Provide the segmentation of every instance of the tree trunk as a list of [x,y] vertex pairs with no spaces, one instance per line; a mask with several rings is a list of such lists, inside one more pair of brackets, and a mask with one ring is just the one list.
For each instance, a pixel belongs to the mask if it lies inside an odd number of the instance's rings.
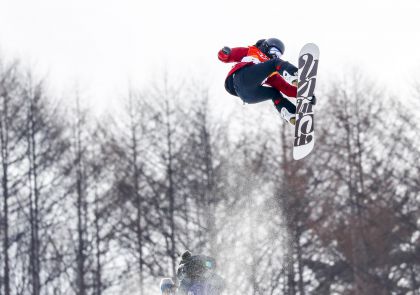
[[354,170],[356,167],[354,151],[352,147],[352,141],[353,127],[351,124],[348,106],[347,102],[344,102],[344,117],[343,119],[346,132],[347,165],[348,169],[347,183],[348,195],[350,206],[350,214],[355,223],[350,226],[350,230],[352,253],[352,264],[354,287],[353,293],[356,295],[361,294],[365,294],[365,285],[363,273],[364,268],[362,267],[364,263],[363,258],[363,243],[361,234],[361,220],[359,204],[359,199],[357,189],[357,184],[356,173]]
[[[293,240],[288,243],[285,255],[286,257],[286,261],[287,291],[286,295],[296,295],[296,286],[294,264],[295,266],[294,253],[294,248],[295,248]],[[286,134],[286,126],[284,123],[281,128],[282,152],[282,166],[283,176],[282,183],[287,184],[282,189],[290,192],[290,190],[287,186],[291,177],[291,168],[289,164],[288,147],[286,144],[288,141]],[[284,200],[280,200],[281,203],[285,212],[289,212],[286,222],[289,236],[295,236],[295,232],[294,228],[295,226],[293,221],[295,212],[290,212],[290,198],[289,194],[284,194]]]
[[10,295],[10,278],[9,255],[9,206],[8,202],[9,197],[8,182],[8,163],[9,159],[8,134],[8,104],[7,97],[3,97],[3,113],[0,119],[0,136],[2,168],[2,179],[3,201],[3,236],[4,272],[4,295]]
[[30,265],[32,282],[32,295],[39,295],[41,290],[40,279],[40,257],[39,246],[40,242],[39,237],[39,195],[38,182],[37,155],[35,133],[36,135],[36,105],[33,97],[29,97],[29,101],[28,128],[28,145],[29,171],[28,175],[30,188],[29,200],[30,212],[30,224],[31,228],[30,251]]
[[[171,244],[170,253],[172,268],[172,273],[174,277],[176,274],[176,255],[175,232],[175,222],[174,218],[175,202],[174,188],[173,173],[173,168],[172,139],[172,125],[170,121],[170,111],[169,104],[168,100],[165,100],[166,125],[166,129],[167,155],[167,173],[168,189],[167,194],[169,201],[169,212],[170,238]],[[164,93],[167,94],[167,91]]]
[[217,235],[216,226],[215,209],[213,197],[214,191],[214,176],[213,165],[212,152],[209,133],[207,129],[207,120],[205,111],[203,111],[202,118],[202,127],[201,134],[203,137],[203,142],[205,151],[204,155],[206,183],[205,188],[205,198],[207,222],[208,237],[210,249],[210,255],[216,258],[217,254]]
[[85,270],[85,247],[86,249],[85,240],[85,212],[86,205],[84,185],[83,170],[83,157],[81,131],[81,116],[78,98],[77,101],[77,109],[76,140],[76,182],[77,204],[77,234],[78,244],[76,257],[77,265],[77,286],[78,290],[77,295],[86,295]]
[[96,244],[95,242],[96,252],[96,271],[95,282],[96,290],[95,295],[101,295],[103,286],[102,285],[102,271],[101,256],[101,252],[100,248],[101,244],[100,230],[99,221],[100,216],[99,209],[99,202],[97,193],[95,191],[95,236]]
[[134,192],[136,208],[136,231],[138,254],[139,277],[140,291],[140,295],[144,295],[144,273],[143,266],[144,268],[143,253],[143,235],[142,216],[143,212],[142,199],[140,193],[139,180],[138,155],[138,145],[136,123],[135,125],[134,116],[135,116],[133,112],[134,108],[132,105],[132,97],[130,92],[129,103],[130,103],[131,135],[132,147],[131,145],[132,161],[132,166],[133,172],[132,179],[134,187]]
[[299,290],[299,295],[305,295],[304,285],[303,278],[303,272],[302,253],[302,247],[300,243],[300,239],[301,235],[299,228],[297,231],[296,229],[295,243],[297,255],[298,272],[299,276],[298,286]]

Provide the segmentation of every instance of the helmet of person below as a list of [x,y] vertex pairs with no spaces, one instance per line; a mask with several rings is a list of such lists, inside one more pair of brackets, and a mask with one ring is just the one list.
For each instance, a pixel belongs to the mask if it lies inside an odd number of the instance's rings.
[[275,57],[279,57],[284,54],[285,48],[285,47],[282,41],[276,38],[269,38],[260,43],[258,47],[264,54],[268,56],[273,58]]

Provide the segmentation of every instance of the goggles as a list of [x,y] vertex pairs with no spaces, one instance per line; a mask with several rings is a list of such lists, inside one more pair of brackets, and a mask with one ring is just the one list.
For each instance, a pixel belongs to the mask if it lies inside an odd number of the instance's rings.
[[281,58],[282,54],[279,49],[275,48],[277,47],[273,47],[271,48],[270,48],[268,53],[273,57]]
[[204,264],[206,268],[211,269],[213,268],[213,264],[212,261],[206,260]]

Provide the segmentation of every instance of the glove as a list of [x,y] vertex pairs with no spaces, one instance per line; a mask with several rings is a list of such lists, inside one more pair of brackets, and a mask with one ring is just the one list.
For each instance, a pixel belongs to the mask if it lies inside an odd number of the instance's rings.
[[218,57],[221,61],[226,62],[228,61],[230,56],[231,50],[230,48],[225,46],[224,48],[223,46],[223,49],[219,51],[218,56]]
[[228,55],[231,53],[231,49],[229,47],[225,46],[224,48],[223,46],[222,52]]

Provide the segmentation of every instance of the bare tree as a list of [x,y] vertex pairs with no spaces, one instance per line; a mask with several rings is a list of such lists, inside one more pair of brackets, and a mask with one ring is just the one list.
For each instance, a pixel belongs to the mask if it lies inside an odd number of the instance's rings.
[[7,64],[0,63],[0,70],[0,133],[1,163],[2,167],[1,171],[2,202],[1,226],[2,232],[3,268],[3,277],[4,295],[12,294],[11,280],[13,272],[10,265],[11,255],[11,247],[21,236],[20,229],[11,230],[10,225],[10,203],[13,197],[16,202],[16,193],[21,182],[16,175],[16,167],[22,162],[22,153],[21,144],[25,135],[24,129],[20,128],[24,112],[21,96],[21,88],[19,82],[19,68],[17,63]]
[[[390,176],[399,170],[402,161],[394,162],[401,137],[398,141],[392,134],[398,134],[406,139],[404,129],[399,128],[399,120],[394,124],[390,125],[388,120],[393,116],[394,108],[384,107],[385,96],[360,76],[356,74],[345,81],[336,83],[334,87],[327,95],[330,104],[322,111],[329,115],[328,122],[321,122],[321,135],[313,164],[323,169],[314,175],[319,183],[319,194],[323,196],[317,206],[323,209],[323,214],[318,214],[320,221],[314,224],[313,228],[325,249],[331,249],[326,253],[335,264],[329,265],[309,258],[306,263],[319,279],[323,288],[329,292],[334,288],[340,288],[351,294],[386,294],[393,289],[398,290],[397,285],[390,281],[388,275],[392,268],[386,261],[398,240],[404,236],[401,231],[389,231],[390,228],[401,227],[390,210],[390,205],[399,199],[397,191],[393,187]],[[338,275],[335,282],[330,275],[334,271]],[[394,106],[398,104],[394,101]]]
[[177,240],[182,240],[182,234],[181,230],[183,225],[177,223],[176,218],[183,213],[182,207],[182,201],[179,197],[179,183],[176,176],[181,173],[182,169],[179,157],[183,141],[182,130],[178,126],[183,125],[178,121],[174,120],[181,119],[178,115],[182,104],[181,97],[182,86],[177,87],[170,84],[169,78],[166,72],[163,77],[163,81],[161,85],[155,85],[153,98],[155,103],[156,109],[159,110],[156,117],[157,129],[155,142],[155,146],[159,159],[159,164],[162,168],[162,172],[164,176],[161,180],[165,198],[162,202],[161,208],[165,214],[165,225],[161,228],[167,242],[167,254],[170,260],[172,277],[176,275],[176,265],[178,257],[177,244]]
[[[185,245],[192,248],[201,251],[209,251],[210,256],[217,257],[219,252],[218,235],[220,225],[218,225],[217,214],[221,203],[224,198],[225,175],[223,175],[224,170],[224,162],[226,155],[223,155],[222,147],[227,145],[226,138],[227,134],[225,131],[227,124],[222,121],[216,123],[212,118],[211,105],[209,93],[207,88],[200,87],[200,83],[193,83],[192,88],[187,94],[194,97],[191,101],[191,105],[188,109],[183,111],[183,117],[186,118],[181,126],[185,132],[184,136],[186,140],[182,147],[179,157],[183,167],[180,177],[177,178],[184,188],[181,192],[184,196],[184,210],[191,209],[186,212],[186,226],[191,229],[185,233],[188,241],[191,232],[198,237]],[[188,214],[193,215],[188,218]],[[194,216],[192,211],[195,211]]]
[[[140,290],[140,294],[145,294],[145,279],[147,271],[154,273],[156,270],[156,263],[152,257],[145,257],[145,251],[156,246],[150,237],[150,232],[153,228],[158,226],[159,222],[153,221],[154,217],[153,211],[157,204],[160,197],[158,193],[151,187],[150,182],[154,183],[147,171],[151,158],[151,154],[149,150],[152,138],[150,134],[153,130],[153,122],[149,121],[154,115],[154,111],[148,104],[146,100],[145,94],[137,93],[130,89],[124,112],[120,117],[122,117],[122,124],[115,123],[119,134],[115,134],[116,142],[111,145],[114,153],[119,156],[119,160],[120,164],[116,166],[116,187],[119,200],[124,215],[120,220],[120,240],[123,246],[130,250],[130,253],[135,256],[135,268],[138,275],[138,281]],[[127,210],[133,214],[126,215]]]

